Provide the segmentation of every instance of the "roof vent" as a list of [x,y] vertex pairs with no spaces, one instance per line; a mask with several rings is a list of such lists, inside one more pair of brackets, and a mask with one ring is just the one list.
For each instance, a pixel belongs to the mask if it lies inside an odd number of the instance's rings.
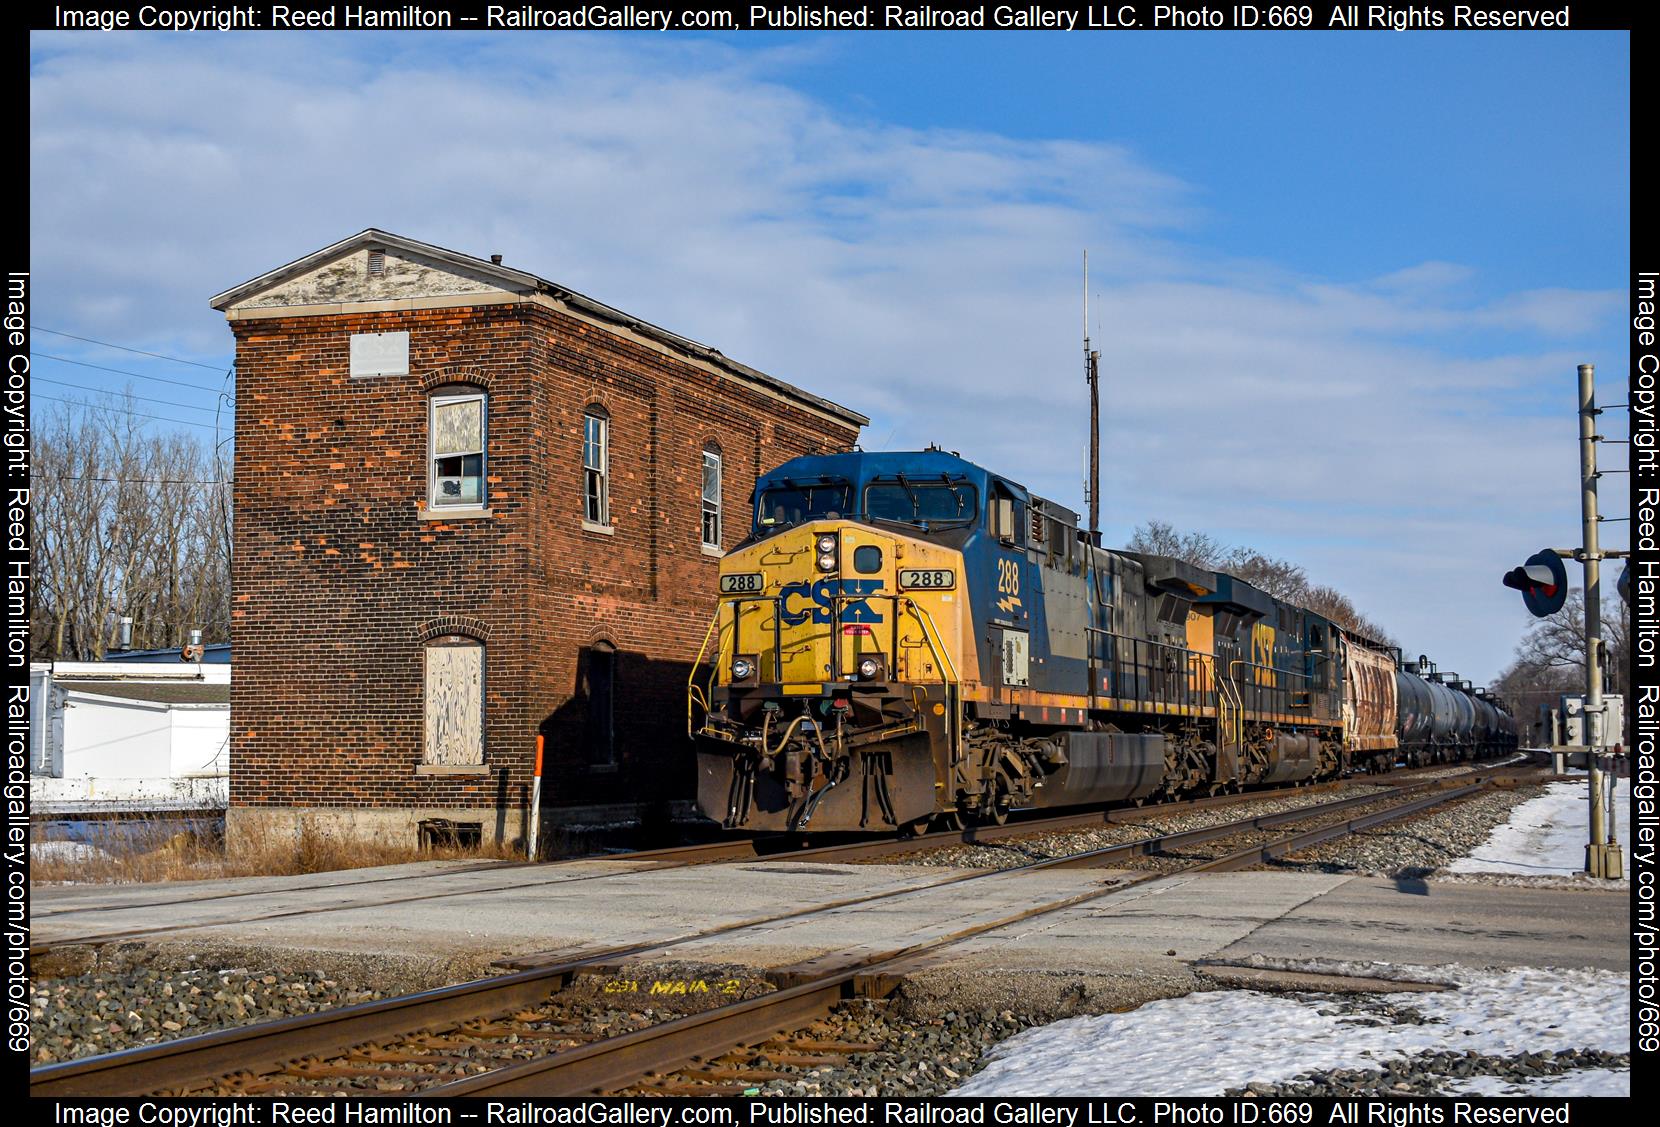
[[503,257],[500,253],[496,254],[491,254],[490,259],[491,263],[495,265],[501,265]]
[[368,262],[367,271],[369,276],[383,276],[385,272],[385,253],[383,249],[370,249],[368,253]]

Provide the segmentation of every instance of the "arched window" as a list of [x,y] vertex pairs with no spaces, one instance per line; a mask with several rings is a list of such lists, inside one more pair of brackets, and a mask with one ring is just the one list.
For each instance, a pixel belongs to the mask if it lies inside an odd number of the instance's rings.
[[702,543],[705,548],[718,551],[722,541],[722,515],[721,510],[722,466],[721,455],[718,448],[711,446],[705,448],[702,455],[701,515]]
[[484,646],[476,639],[462,635],[446,635],[427,642],[424,648],[425,732],[424,762],[429,765],[447,767],[483,765]]
[[429,400],[429,508],[485,508],[486,393],[475,386],[450,384],[435,389]]
[[585,502],[584,519],[595,526],[610,526],[608,481],[609,443],[609,417],[601,407],[591,406],[585,411],[584,420],[583,461]]

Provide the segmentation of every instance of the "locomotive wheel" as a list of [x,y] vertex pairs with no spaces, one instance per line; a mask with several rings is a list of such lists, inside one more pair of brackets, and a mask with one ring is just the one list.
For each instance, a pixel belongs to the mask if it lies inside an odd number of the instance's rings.
[[935,814],[929,826],[930,829],[937,832],[957,832],[963,830],[965,823],[960,810],[953,809]]
[[979,806],[968,812],[967,818],[970,823],[977,826],[1000,826],[1006,824],[1011,804],[1008,785],[1004,777],[1000,774],[993,779],[989,795]]
[[1011,805],[1010,788],[1005,778],[1000,773],[995,780],[992,801],[989,808],[983,813],[988,824],[1000,826],[1007,823]]

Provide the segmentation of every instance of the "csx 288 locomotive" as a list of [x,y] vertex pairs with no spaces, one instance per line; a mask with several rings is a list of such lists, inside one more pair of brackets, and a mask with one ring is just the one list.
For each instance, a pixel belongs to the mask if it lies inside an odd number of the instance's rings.
[[1164,557],[1100,549],[1078,530],[1078,515],[949,452],[839,454],[792,459],[758,481],[752,536],[721,561],[718,608],[689,691],[703,812],[728,827],[756,830],[871,831],[958,820],[1002,822],[1011,809],[1133,801],[1304,781],[1394,761],[1460,757],[1499,750],[1504,741],[1495,704],[1483,730],[1426,726],[1404,747],[1400,710],[1417,690],[1398,686],[1398,656],[1350,637],[1320,614],[1275,599],[1237,578]]

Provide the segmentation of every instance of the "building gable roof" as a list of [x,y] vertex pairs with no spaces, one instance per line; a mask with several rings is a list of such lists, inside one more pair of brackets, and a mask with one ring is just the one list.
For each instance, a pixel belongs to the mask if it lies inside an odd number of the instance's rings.
[[[440,274],[450,289],[428,292],[532,295],[543,294],[592,319],[620,330],[631,331],[673,351],[710,365],[744,382],[757,384],[787,398],[800,401],[857,428],[869,424],[869,417],[725,357],[719,350],[674,333],[546,279],[487,260],[372,228],[367,229],[212,296],[209,305],[230,315],[237,309],[250,306],[299,306],[335,302],[339,296],[319,295],[317,289],[327,290],[327,278],[322,286],[284,292],[283,286],[296,287],[310,277],[322,277],[332,263],[373,250],[388,252],[424,271],[426,280]],[[412,295],[389,286],[374,292],[359,292],[349,300],[398,300]],[[275,295],[276,300],[258,301],[262,295]]]

